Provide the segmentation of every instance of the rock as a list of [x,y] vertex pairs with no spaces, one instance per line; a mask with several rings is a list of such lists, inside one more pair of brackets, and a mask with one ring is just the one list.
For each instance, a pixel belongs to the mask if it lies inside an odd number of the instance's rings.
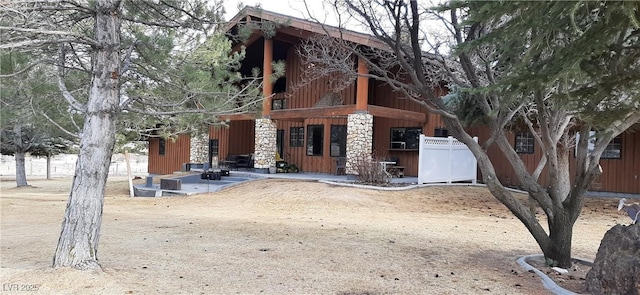
[[593,294],[621,294],[638,295],[640,287],[640,224],[626,226],[622,225],[616,225],[607,232],[602,240],[592,267],[586,278],[586,286],[588,291]]

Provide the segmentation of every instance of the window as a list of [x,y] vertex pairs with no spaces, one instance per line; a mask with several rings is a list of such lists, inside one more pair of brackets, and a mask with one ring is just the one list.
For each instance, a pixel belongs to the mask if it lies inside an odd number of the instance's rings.
[[[622,141],[621,136],[617,136],[610,141],[601,155],[601,159],[620,159],[621,157]],[[589,153],[594,150],[597,138],[596,135],[596,131],[589,131],[588,147],[587,148]],[[578,148],[578,143],[580,139],[580,134],[579,131],[576,135],[576,153]]]
[[434,129],[434,137],[447,137],[449,136],[448,131],[446,128],[439,127]]
[[304,145],[304,127],[291,127],[290,130],[290,147],[303,147]]
[[307,155],[314,156],[323,156],[323,141],[324,137],[323,132],[323,125],[307,125]]
[[620,136],[617,136],[611,140],[603,152],[601,156],[601,158],[606,159],[620,159],[621,155],[622,141]]
[[286,109],[286,99],[274,99],[272,103],[272,110],[279,110]]
[[346,148],[347,126],[345,125],[331,125],[331,140],[330,157],[346,157]]
[[281,77],[276,80],[277,81],[273,84],[273,88],[272,89],[273,93],[282,93],[286,92],[286,88],[287,82],[286,77]]
[[159,155],[165,155],[166,144],[166,140],[164,138],[160,138],[159,141]]
[[518,132],[520,133],[516,133],[515,139],[515,143],[514,148],[517,153],[526,154],[533,154],[534,152],[534,139],[533,135],[529,132]]
[[391,128],[391,134],[390,149],[406,149],[417,150],[419,147],[419,137],[422,132],[422,129],[418,127],[404,128]]
[[210,139],[209,142],[209,150],[208,154],[209,162],[210,167],[218,167],[219,162],[218,158],[219,154],[219,140],[217,139]]
[[219,154],[219,140],[217,139],[210,139],[209,142],[209,151],[210,157],[213,156],[218,156]]

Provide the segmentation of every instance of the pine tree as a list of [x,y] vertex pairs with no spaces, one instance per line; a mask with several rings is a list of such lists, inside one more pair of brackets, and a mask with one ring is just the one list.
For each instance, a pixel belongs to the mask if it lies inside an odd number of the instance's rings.
[[[259,99],[260,78],[254,77],[241,77],[233,73],[234,66],[244,54],[229,54],[228,43],[222,42],[216,30],[221,22],[222,9],[221,1],[192,0],[188,1],[122,0],[70,1],[58,2],[33,0],[8,2],[2,10],[0,30],[4,38],[0,49],[27,51],[44,57],[32,63],[49,63],[56,67],[54,79],[70,113],[82,115],[78,160],[59,240],[53,261],[53,267],[66,266],[82,269],[99,269],[98,248],[106,182],[118,127],[125,132],[153,133],[165,136],[206,124],[219,114],[252,110]],[[84,85],[69,80],[89,81]],[[215,40],[210,44],[202,44],[206,40]],[[192,117],[185,120],[183,115]]]

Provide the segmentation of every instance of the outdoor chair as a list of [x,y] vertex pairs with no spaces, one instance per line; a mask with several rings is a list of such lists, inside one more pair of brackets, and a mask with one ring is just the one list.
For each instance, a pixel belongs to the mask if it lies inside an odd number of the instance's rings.
[[[336,169],[335,174],[338,175],[345,175],[346,173],[346,158],[344,157],[339,157],[335,159],[336,163]],[[343,173],[340,173],[341,172]]]

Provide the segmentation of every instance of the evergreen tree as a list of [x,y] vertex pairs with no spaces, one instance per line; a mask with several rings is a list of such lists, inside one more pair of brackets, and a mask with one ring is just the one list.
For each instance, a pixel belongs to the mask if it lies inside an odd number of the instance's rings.
[[[582,1],[495,2],[453,1],[436,9],[429,8],[417,1],[375,0],[366,3],[359,1],[343,1],[334,3],[336,10],[351,13],[346,19],[359,21],[384,44],[373,50],[338,41],[314,44],[322,48],[338,48],[334,52],[349,50],[352,55],[367,61],[370,77],[382,81],[441,116],[450,134],[467,145],[475,156],[487,187],[525,226],[535,239],[550,264],[566,267],[571,266],[571,243],[573,226],[581,210],[586,192],[601,171],[598,162],[608,143],[640,120],[640,81],[638,4],[634,2]],[[548,233],[532,211],[498,180],[492,161],[485,150],[492,145],[497,145],[510,163],[523,187],[542,208],[547,217]],[[517,126],[530,130],[544,154],[534,171],[529,172],[505,133]],[[466,128],[471,122],[491,129],[491,136],[485,144],[476,143]],[[313,43],[304,52],[326,54],[307,57],[318,62],[338,64],[343,56],[331,56],[331,51],[313,50]],[[426,21],[430,16],[444,22],[446,34],[438,36],[432,34]],[[593,151],[588,148],[589,136],[581,136],[576,144],[576,133],[587,134],[592,130],[598,130]],[[437,91],[443,82],[448,84],[449,94],[441,98]],[[570,171],[569,158],[576,150],[576,168]],[[548,175],[548,187],[538,181],[544,170]],[[339,66],[323,66],[316,68],[341,70]],[[446,48],[456,49],[452,55],[441,51]]]
[[56,127],[51,125],[36,109],[39,104],[45,104],[50,105],[43,110],[51,116],[63,117],[54,114],[58,110],[47,102],[56,92],[57,88],[48,81],[47,76],[48,68],[44,65],[39,65],[16,75],[10,75],[15,69],[27,64],[31,56],[17,52],[4,54],[0,58],[0,105],[0,152],[4,155],[14,156],[16,164],[16,185],[20,187],[28,185],[26,176],[25,161],[25,155],[49,157],[69,149],[73,143],[73,138],[59,131]]
[[[188,1],[126,0],[67,1],[59,2],[31,0],[10,2],[4,6],[0,18],[3,40],[0,49],[36,52],[47,58],[33,62],[48,62],[56,66],[55,77],[61,96],[69,107],[68,112],[82,115],[78,161],[59,240],[53,261],[53,266],[68,266],[80,269],[99,269],[98,249],[105,188],[118,125],[126,131],[160,134],[166,136],[175,132],[189,130],[189,126],[201,126],[217,115],[224,113],[250,111],[257,105],[260,81],[257,77],[244,78],[229,72],[233,70],[242,53],[226,55],[228,45],[216,43],[202,45],[205,40],[222,40],[216,31],[222,19],[221,1],[192,0]],[[87,79],[86,87],[70,88],[69,79]],[[180,115],[192,116],[196,120],[184,119]]]

